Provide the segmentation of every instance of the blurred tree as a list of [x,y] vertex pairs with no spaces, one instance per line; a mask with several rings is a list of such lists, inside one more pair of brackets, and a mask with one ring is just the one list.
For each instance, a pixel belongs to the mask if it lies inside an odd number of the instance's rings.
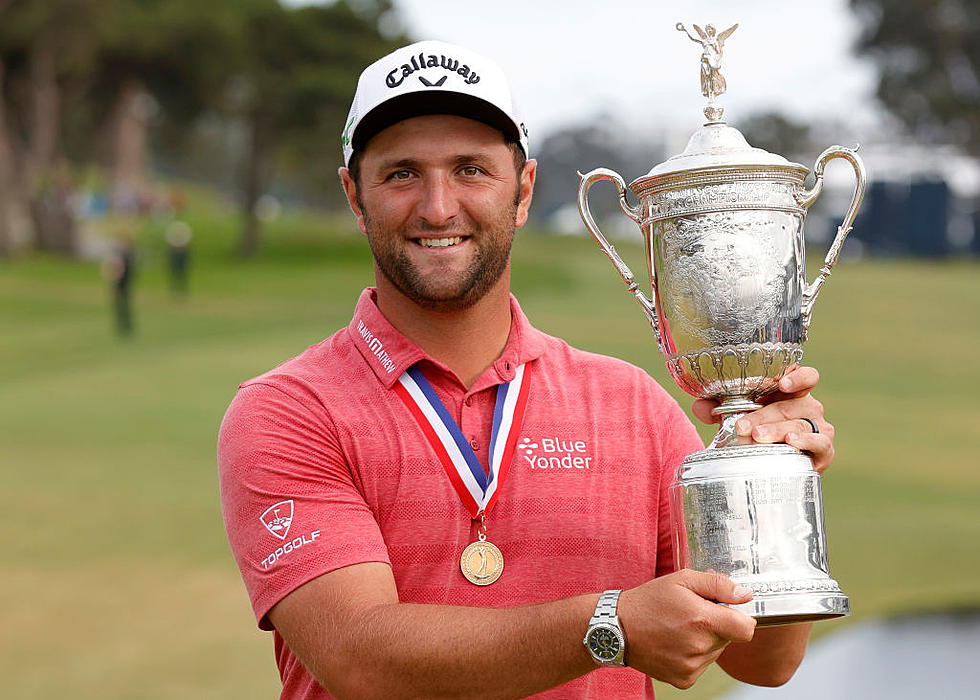
[[733,125],[741,131],[750,145],[792,159],[812,158],[811,131],[808,125],[794,121],[785,115],[774,112],[764,112],[750,115],[747,119]]
[[128,211],[139,208],[149,166],[149,126],[163,120],[174,130],[189,131],[202,115],[220,115],[225,129],[243,124],[247,132],[242,182],[244,222],[240,251],[248,256],[258,251],[259,225],[255,210],[277,164],[327,163],[334,172],[339,161],[339,136],[360,68],[402,42],[403,38],[381,32],[393,13],[391,0],[342,0],[324,5],[285,7],[277,0],[17,0],[0,1],[0,256],[30,233],[18,232],[18,222],[33,222],[33,237],[39,247],[72,252],[74,220],[70,208],[72,187],[67,162],[109,161],[113,206]]
[[272,175],[275,155],[280,152],[286,158],[331,162],[334,172],[340,163],[339,141],[358,75],[364,66],[405,42],[403,36],[384,36],[380,29],[392,11],[391,0],[361,0],[352,5],[342,1],[331,4],[289,8],[277,5],[256,11],[248,17],[241,47],[244,70],[238,79],[234,97],[235,108],[245,121],[248,133],[246,159],[243,175],[243,228],[239,253],[247,256],[255,254],[259,249],[260,227],[256,206]]
[[[623,125],[616,123],[609,115],[599,115],[587,122],[568,126],[549,134],[539,146],[532,143],[532,154],[538,163],[538,174],[535,189],[535,204],[531,211],[538,221],[545,221],[560,211],[574,204],[579,182],[578,172],[585,173],[597,167],[606,167],[617,171],[629,182],[645,174],[665,157],[663,145],[631,134]],[[590,209],[597,218],[605,217],[620,211],[617,198],[607,192],[600,194],[596,189],[590,200]]]
[[76,64],[84,33],[74,29],[86,26],[85,13],[92,0],[10,0],[0,5],[0,57],[3,71],[2,105],[0,109],[0,155],[4,162],[0,170],[0,235],[9,249],[16,240],[33,236],[38,247],[68,253],[74,252],[74,222],[70,209],[69,185],[62,162],[64,158],[60,136],[63,86]]
[[881,102],[916,135],[927,140],[953,142],[975,156],[980,156],[980,4],[975,0],[849,0],[864,27],[857,49],[872,58],[878,65],[880,74],[877,95]]
[[[28,208],[26,195],[17,176],[16,155],[9,126],[5,101],[0,98],[0,257],[6,257],[12,254],[20,240],[30,236],[29,221],[27,215]],[[0,58],[0,95],[5,87],[6,71],[5,63]]]
[[94,67],[89,92],[92,103],[102,107],[95,119],[109,126],[114,196],[123,201],[144,187],[147,167],[147,128],[158,110],[164,110],[170,118],[182,124],[190,123],[200,112],[209,106],[239,66],[234,63],[244,28],[243,17],[256,8],[278,7],[275,0],[213,0],[203,3],[193,0],[98,0],[94,6]]
[[73,198],[74,188],[66,157],[78,162],[97,158],[105,150],[101,132],[108,135],[114,205],[132,206],[143,183],[146,167],[146,128],[158,101],[149,91],[157,92],[169,105],[201,107],[203,94],[214,87],[213,72],[208,70],[210,51],[220,51],[237,4],[229,0],[201,4],[185,0],[9,0],[2,9],[0,25],[0,49],[6,77],[0,126],[0,153],[8,153],[14,181],[4,186],[5,174],[0,167],[0,222],[18,218],[19,200],[26,199],[32,216],[34,241],[39,248],[72,254],[75,248]]

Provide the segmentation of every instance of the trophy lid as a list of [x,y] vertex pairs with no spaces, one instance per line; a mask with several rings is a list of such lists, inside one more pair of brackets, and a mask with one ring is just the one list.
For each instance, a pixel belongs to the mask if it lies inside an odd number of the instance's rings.
[[702,47],[701,68],[701,80],[702,94],[709,99],[704,113],[708,120],[694,132],[684,151],[653,167],[650,172],[634,181],[630,187],[636,192],[638,184],[641,189],[653,179],[658,183],[665,175],[672,179],[685,172],[721,169],[773,169],[784,172],[789,171],[796,177],[803,178],[807,171],[805,167],[776,154],[750,146],[739,130],[726,124],[722,117],[724,109],[717,100],[726,90],[726,82],[720,71],[723,43],[737,28],[738,24],[718,33],[710,23],[703,29],[697,25],[692,25],[698,34],[693,34],[681,23],[677,23],[676,28]]
[[800,164],[792,163],[782,156],[751,146],[740,131],[722,121],[711,121],[698,128],[691,137],[684,151],[655,166],[642,179],[667,174],[674,174],[686,171],[723,167],[757,167],[788,166],[802,168]]

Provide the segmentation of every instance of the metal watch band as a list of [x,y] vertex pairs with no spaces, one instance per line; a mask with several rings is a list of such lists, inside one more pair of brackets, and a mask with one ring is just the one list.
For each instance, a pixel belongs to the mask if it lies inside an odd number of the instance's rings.
[[[625,652],[626,642],[617,613],[618,600],[622,589],[606,590],[600,596],[598,601],[583,642],[597,664],[604,666],[620,667],[625,666]],[[609,635],[615,636],[618,640],[614,645],[614,649],[609,648]],[[593,647],[593,641],[604,649]],[[605,641],[600,641],[602,635],[606,635]]]
[[593,616],[589,621],[590,626],[605,621],[615,620],[618,603],[618,599],[623,589],[615,589],[603,592],[600,596]]

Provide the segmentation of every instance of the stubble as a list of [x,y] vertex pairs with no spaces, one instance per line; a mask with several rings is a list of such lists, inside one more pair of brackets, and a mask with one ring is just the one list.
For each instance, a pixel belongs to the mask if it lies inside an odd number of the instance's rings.
[[500,279],[508,265],[516,227],[517,203],[513,200],[499,214],[481,225],[474,224],[463,229],[429,227],[423,222],[418,223],[419,233],[437,234],[441,237],[468,236],[477,249],[466,269],[452,278],[425,274],[413,262],[404,249],[405,236],[403,231],[386,231],[370,216],[370,212],[362,207],[369,242],[377,267],[387,280],[405,296],[420,307],[436,312],[454,312],[470,308],[486,295]]

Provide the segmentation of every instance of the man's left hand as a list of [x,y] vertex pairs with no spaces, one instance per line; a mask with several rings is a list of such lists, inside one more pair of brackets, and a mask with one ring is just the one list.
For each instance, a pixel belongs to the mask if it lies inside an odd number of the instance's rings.
[[[736,424],[736,433],[757,443],[777,443],[784,442],[810,454],[816,470],[821,474],[834,459],[834,427],[824,419],[823,405],[809,393],[819,381],[819,373],[814,367],[798,366],[787,372],[778,383],[779,391],[766,395],[759,400],[764,406],[742,417]],[[693,405],[693,413],[704,423],[718,423],[720,418],[711,414],[711,410],[719,404],[713,400],[699,399]],[[812,426],[803,418],[808,418],[816,424],[818,432],[813,432]]]

